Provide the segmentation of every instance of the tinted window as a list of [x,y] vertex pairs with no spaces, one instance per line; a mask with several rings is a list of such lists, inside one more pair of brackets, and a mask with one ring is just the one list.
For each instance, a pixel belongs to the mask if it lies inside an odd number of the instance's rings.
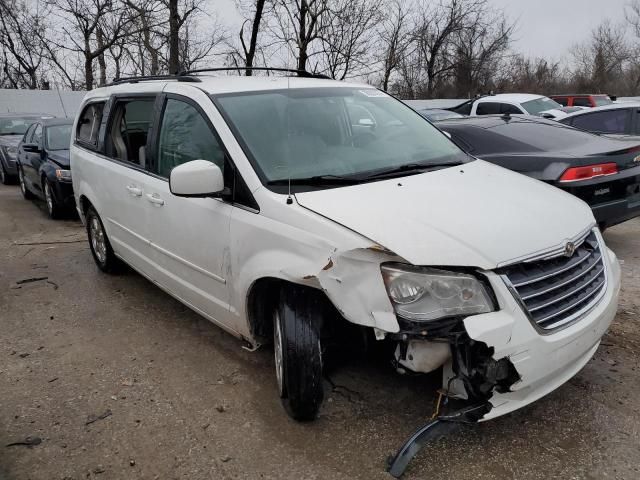
[[491,102],[482,102],[477,105],[476,114],[479,115],[483,115],[500,114],[501,110],[501,103]]
[[47,127],[45,137],[46,135],[46,145],[49,150],[64,150],[69,149],[71,135],[72,125],[68,124],[69,125],[56,125]]
[[96,146],[101,122],[104,105],[104,102],[89,104],[83,111],[78,122],[76,137],[76,141],[89,145]]
[[38,123],[35,127],[31,142],[40,145],[42,145],[42,125]]
[[628,116],[628,109],[617,109],[606,111],[586,114],[575,117],[572,124],[574,127],[593,132],[612,133],[625,133],[626,129],[626,124]]
[[593,107],[592,106],[591,100],[587,97],[574,97],[573,100],[573,106],[589,107]]
[[523,113],[517,106],[509,104],[501,104],[500,113],[503,114],[511,114],[509,115],[517,114],[521,114]]
[[564,107],[568,106],[568,98],[566,97],[555,97],[552,99]]
[[148,133],[152,119],[155,97],[148,97],[143,99],[116,101],[110,120],[106,142],[106,151],[108,155],[119,160],[131,162],[146,167],[146,148]]
[[188,103],[173,99],[168,99],[164,111],[160,130],[157,167],[157,174],[168,178],[171,171],[174,167],[189,161],[201,159],[216,163],[224,172],[224,153],[208,123],[196,108]]

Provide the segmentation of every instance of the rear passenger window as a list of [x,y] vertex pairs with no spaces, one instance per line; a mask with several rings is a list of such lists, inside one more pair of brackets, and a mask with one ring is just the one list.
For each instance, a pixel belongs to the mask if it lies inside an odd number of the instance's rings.
[[626,127],[628,116],[628,109],[618,109],[586,114],[575,117],[571,125],[577,128],[593,132],[606,133],[615,133],[622,134],[626,132]]
[[503,114],[521,114],[523,113],[519,108],[514,105],[508,104],[501,104],[500,113]]
[[98,135],[100,128],[104,106],[104,102],[93,103],[86,106],[81,115],[78,124],[76,134],[76,141],[84,145],[96,147],[98,142]]
[[484,102],[478,104],[476,111],[476,115],[485,115],[500,114],[501,103],[489,102]]
[[553,101],[554,100],[561,105],[565,107],[567,107],[569,102],[567,97],[553,97]]
[[166,103],[160,129],[159,137],[157,167],[157,173],[162,176],[168,178],[171,171],[175,166],[194,160],[206,160],[217,164],[224,173],[224,153],[217,139],[208,123],[199,111],[193,106],[186,102],[170,98]]
[[147,165],[147,151],[146,153],[148,135],[152,120],[155,97],[148,97],[137,99],[117,100],[113,108],[113,112],[110,117],[105,145],[107,155],[113,158],[138,165],[145,169]]
[[573,106],[590,107],[592,107],[591,100],[587,97],[574,97],[573,102]]

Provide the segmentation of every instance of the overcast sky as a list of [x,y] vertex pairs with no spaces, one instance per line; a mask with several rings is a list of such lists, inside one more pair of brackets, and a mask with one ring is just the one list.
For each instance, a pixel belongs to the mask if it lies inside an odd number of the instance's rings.
[[[496,8],[503,9],[510,19],[517,22],[518,28],[514,36],[513,49],[526,55],[544,57],[559,60],[568,55],[569,49],[574,45],[586,39],[590,31],[607,17],[615,23],[624,22],[624,9],[630,0],[489,0]],[[212,6],[224,24],[236,35],[241,19],[234,0],[217,0]]]
[[559,59],[567,54],[569,49],[575,44],[584,40],[592,29],[598,25],[604,18],[609,18],[615,23],[624,21],[624,9],[630,0],[489,0],[497,7],[503,9],[512,20],[517,20],[518,28],[513,45],[513,49],[527,55]]

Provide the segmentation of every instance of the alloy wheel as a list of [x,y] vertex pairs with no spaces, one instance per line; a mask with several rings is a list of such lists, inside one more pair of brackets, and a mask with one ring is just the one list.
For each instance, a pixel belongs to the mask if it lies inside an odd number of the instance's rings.
[[50,215],[53,215],[54,208],[53,201],[52,193],[51,192],[50,187],[47,181],[45,181],[45,183],[44,188],[46,201],[48,210]]
[[103,229],[98,218],[92,216],[90,223],[89,234],[90,232],[90,239],[93,250],[99,262],[105,264],[107,256],[107,251],[105,237]]
[[26,187],[23,173],[21,168],[18,169],[19,181],[20,187],[23,194],[24,195],[26,195]]
[[274,351],[276,374],[278,389],[281,396],[284,394],[284,377],[283,344],[279,313],[276,309],[274,316]]

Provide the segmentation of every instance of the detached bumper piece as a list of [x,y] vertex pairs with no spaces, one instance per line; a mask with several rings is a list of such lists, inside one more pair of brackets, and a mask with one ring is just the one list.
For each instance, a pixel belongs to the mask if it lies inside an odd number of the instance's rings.
[[413,433],[398,451],[394,457],[390,458],[387,470],[393,477],[400,478],[404,473],[410,462],[426,443],[437,440],[458,430],[465,425],[475,424],[481,418],[491,409],[491,404],[487,402],[476,404],[468,405],[450,414],[446,415],[440,416],[430,421]]

